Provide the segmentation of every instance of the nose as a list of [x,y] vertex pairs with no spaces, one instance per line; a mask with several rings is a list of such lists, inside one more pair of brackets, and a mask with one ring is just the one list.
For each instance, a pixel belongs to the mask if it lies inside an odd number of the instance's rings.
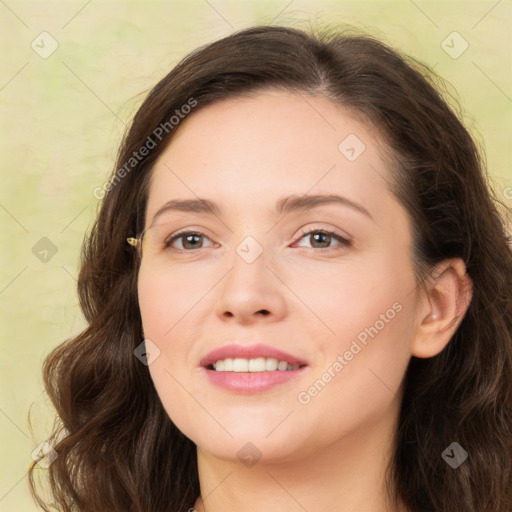
[[287,305],[284,294],[286,287],[274,271],[267,266],[267,259],[264,252],[256,260],[249,262],[238,254],[234,256],[232,266],[220,285],[221,291],[216,308],[218,316],[224,321],[229,320],[243,324],[249,324],[260,321],[273,322],[280,320],[287,313]]

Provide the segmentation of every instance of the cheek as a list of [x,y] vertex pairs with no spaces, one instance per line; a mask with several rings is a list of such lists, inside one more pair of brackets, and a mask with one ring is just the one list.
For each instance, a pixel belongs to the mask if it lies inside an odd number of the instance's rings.
[[198,335],[194,314],[201,306],[200,300],[205,292],[192,283],[188,276],[184,276],[177,272],[168,272],[164,276],[155,274],[148,266],[141,265],[138,280],[138,294],[144,337],[154,343],[159,350],[159,354],[148,366],[149,372],[164,408],[171,419],[185,435],[194,437],[196,419],[202,414],[197,404],[191,397],[201,396],[201,390],[194,388],[196,380],[191,378],[192,372],[196,371],[193,347],[193,341]]
[[[343,317],[346,322],[336,324],[341,333],[329,347],[325,349],[325,360],[300,391],[296,398],[301,425],[304,430],[314,432],[315,436],[334,441],[348,435],[355,434],[390,421],[400,405],[400,386],[410,358],[409,341],[412,336],[409,319],[408,306],[403,298],[390,304],[386,301],[373,303],[369,302],[365,313],[359,313],[360,308],[354,307],[352,317],[346,313]],[[382,313],[384,319],[379,318]]]
[[410,300],[413,296],[410,292],[414,289],[413,273],[408,274],[406,265],[398,272],[396,266],[384,260],[375,260],[351,265],[341,266],[323,280],[315,279],[315,274],[307,275],[303,273],[295,289],[301,292],[297,294],[305,298],[305,302],[318,319],[319,332],[332,350],[339,351],[349,350],[351,341],[358,338],[362,344],[375,337],[386,338],[395,330],[400,318],[404,316],[405,302]]
[[[184,374],[194,364],[193,357],[194,338],[197,334],[193,319],[200,307],[201,290],[195,289],[193,285],[177,273],[169,273],[163,276],[155,274],[148,268],[142,266],[139,273],[138,288],[139,306],[141,315],[144,337],[154,343],[160,351],[158,359],[150,365],[151,374],[162,373],[163,381],[169,381],[170,373],[177,374]],[[187,293],[190,289],[196,291]]]
[[189,319],[187,315],[193,314],[193,309],[199,304],[204,291],[200,284],[200,278],[195,277],[190,274],[170,269],[164,272],[155,272],[150,268],[142,264],[139,271],[138,284],[138,299],[145,336],[163,342],[172,337],[173,333],[182,329]]
[[322,355],[318,359],[317,370],[310,380],[311,388],[303,389],[302,402],[315,402],[318,410],[342,403],[347,407],[342,407],[341,416],[354,410],[371,412],[389,406],[389,402],[394,400],[411,356],[410,343],[413,336],[413,322],[415,307],[415,281],[412,266],[405,256],[401,259],[391,254],[387,257],[377,258],[350,267],[349,271],[342,271],[332,276],[322,295],[311,286],[309,297],[316,297],[313,309],[322,313],[322,320],[330,329],[320,339],[322,344],[315,348]]
[[139,308],[141,316],[144,334],[148,338],[160,338],[165,331],[166,317],[166,311],[169,306],[169,300],[173,299],[173,294],[165,295],[165,287],[152,270],[142,263],[139,270],[137,287]]

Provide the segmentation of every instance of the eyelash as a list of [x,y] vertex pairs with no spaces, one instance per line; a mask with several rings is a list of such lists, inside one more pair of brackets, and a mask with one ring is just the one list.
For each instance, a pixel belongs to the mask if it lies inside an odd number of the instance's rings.
[[[326,230],[320,229],[313,229],[311,230],[305,230],[300,233],[299,240],[303,238],[307,235],[319,233],[330,236],[336,240],[340,242],[341,246],[346,248],[352,246],[351,241],[334,232]],[[193,231],[181,231],[171,236],[165,243],[165,249],[169,249],[169,248],[174,241],[187,235],[194,235],[208,237],[201,232]],[[330,247],[326,248],[312,248],[313,250],[326,252],[337,249],[335,247]],[[175,249],[175,250],[187,252],[193,252],[202,248],[196,249],[189,250],[183,249]]]

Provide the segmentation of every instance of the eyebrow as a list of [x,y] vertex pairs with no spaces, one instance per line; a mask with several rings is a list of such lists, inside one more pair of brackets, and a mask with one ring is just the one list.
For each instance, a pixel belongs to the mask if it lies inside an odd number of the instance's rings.
[[[275,211],[279,215],[285,215],[292,212],[303,211],[307,211],[313,208],[329,204],[340,204],[351,208],[366,216],[372,220],[374,220],[369,211],[360,204],[349,199],[338,195],[305,195],[301,196],[287,196],[277,201]],[[223,212],[216,203],[207,199],[197,198],[199,199],[174,199],[167,202],[157,210],[152,219],[152,224],[162,214],[169,211],[178,211],[190,213],[199,213],[221,217]]]

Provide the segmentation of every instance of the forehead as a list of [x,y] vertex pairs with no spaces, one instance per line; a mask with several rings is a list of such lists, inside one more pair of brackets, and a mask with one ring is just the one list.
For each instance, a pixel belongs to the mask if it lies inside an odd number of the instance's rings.
[[382,178],[388,171],[381,157],[383,144],[379,132],[347,110],[333,103],[324,97],[281,91],[266,91],[260,94],[220,101],[191,114],[179,126],[170,143],[157,160],[152,171],[147,209],[147,219],[151,217],[162,204],[172,199],[181,199],[214,197],[216,202],[227,208],[233,206],[237,211],[258,208],[274,208],[277,200],[285,195],[324,194],[341,193],[354,201],[372,203],[374,211],[379,209],[378,196],[382,194],[386,184]]

